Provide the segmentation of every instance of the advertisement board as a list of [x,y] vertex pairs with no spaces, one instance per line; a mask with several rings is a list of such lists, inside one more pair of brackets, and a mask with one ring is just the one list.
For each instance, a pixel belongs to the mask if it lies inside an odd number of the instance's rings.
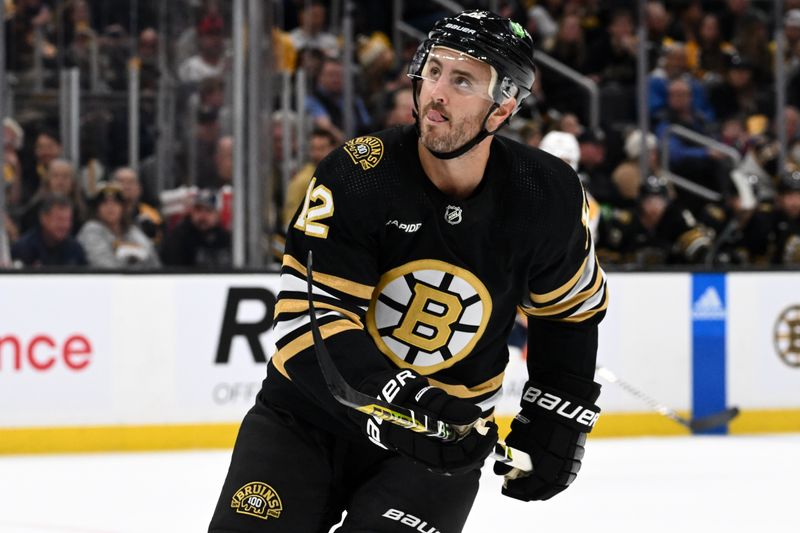
[[[0,293],[9,304],[0,308],[0,452],[216,447],[230,444],[266,373],[266,362],[275,350],[271,327],[279,283],[275,274],[137,275],[0,275]],[[743,413],[730,427],[731,432],[800,431],[800,273],[739,273],[706,278],[686,273],[666,274],[613,273],[608,276],[611,304],[599,331],[598,363],[613,370],[617,376],[685,416],[731,405],[738,405]],[[687,431],[620,386],[605,382],[599,403],[604,412],[593,435],[675,434]],[[506,426],[518,408],[519,391],[527,378],[523,328],[510,348],[511,359],[505,375],[504,395],[497,409],[498,420]]]

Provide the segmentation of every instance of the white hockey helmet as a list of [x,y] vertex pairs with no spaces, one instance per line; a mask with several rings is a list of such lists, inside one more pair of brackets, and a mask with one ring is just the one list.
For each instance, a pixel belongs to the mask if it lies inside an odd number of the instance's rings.
[[580,149],[579,144],[575,136],[570,133],[559,131],[551,131],[544,136],[539,144],[539,148],[544,151],[567,162],[577,172],[580,157]]

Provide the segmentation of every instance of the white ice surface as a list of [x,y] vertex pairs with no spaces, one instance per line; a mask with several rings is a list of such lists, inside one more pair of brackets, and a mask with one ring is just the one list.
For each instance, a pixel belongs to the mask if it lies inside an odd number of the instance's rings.
[[[771,436],[683,437],[649,439],[590,439],[582,472],[571,488],[549,502],[523,503],[500,496],[500,479],[485,468],[483,483],[465,533],[642,533],[739,533],[787,533],[800,531],[800,434]],[[0,533],[204,533],[229,461],[229,451],[203,452],[109,454],[0,457]]]

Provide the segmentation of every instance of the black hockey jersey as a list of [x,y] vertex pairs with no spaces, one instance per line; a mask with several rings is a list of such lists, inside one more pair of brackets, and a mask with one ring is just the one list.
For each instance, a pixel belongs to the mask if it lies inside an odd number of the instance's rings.
[[476,191],[466,200],[446,196],[426,177],[419,159],[416,132],[405,126],[350,140],[322,161],[309,185],[305,200],[289,226],[275,318],[276,355],[271,359],[261,399],[288,408],[329,428],[324,419],[344,414],[327,389],[316,360],[308,315],[305,263],[309,249],[314,254],[313,297],[323,338],[343,376],[356,388],[370,375],[394,368],[411,368],[454,396],[471,399],[489,413],[499,399],[508,356],[507,341],[518,307],[529,316],[529,372],[563,371],[591,379],[594,373],[598,325],[608,304],[605,275],[598,264],[587,223],[588,209],[585,194],[575,172],[558,158],[501,137],[494,138],[485,174]]

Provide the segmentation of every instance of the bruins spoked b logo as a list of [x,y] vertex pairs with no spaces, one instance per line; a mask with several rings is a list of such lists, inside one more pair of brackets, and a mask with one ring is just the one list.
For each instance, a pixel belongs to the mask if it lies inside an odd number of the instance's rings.
[[774,331],[774,342],[776,351],[779,356],[788,366],[800,368],[800,305],[794,305],[784,310],[778,318],[775,324]]
[[269,518],[279,518],[283,509],[281,499],[275,490],[270,486],[262,482],[251,482],[238,489],[231,500],[231,508],[235,509],[237,513],[245,514],[265,520]]
[[367,317],[368,329],[379,349],[400,367],[412,368],[425,376],[451,366],[468,355],[483,334],[491,314],[491,299],[484,285],[470,272],[447,263],[433,260],[421,260],[409,263],[385,273],[376,288]]

